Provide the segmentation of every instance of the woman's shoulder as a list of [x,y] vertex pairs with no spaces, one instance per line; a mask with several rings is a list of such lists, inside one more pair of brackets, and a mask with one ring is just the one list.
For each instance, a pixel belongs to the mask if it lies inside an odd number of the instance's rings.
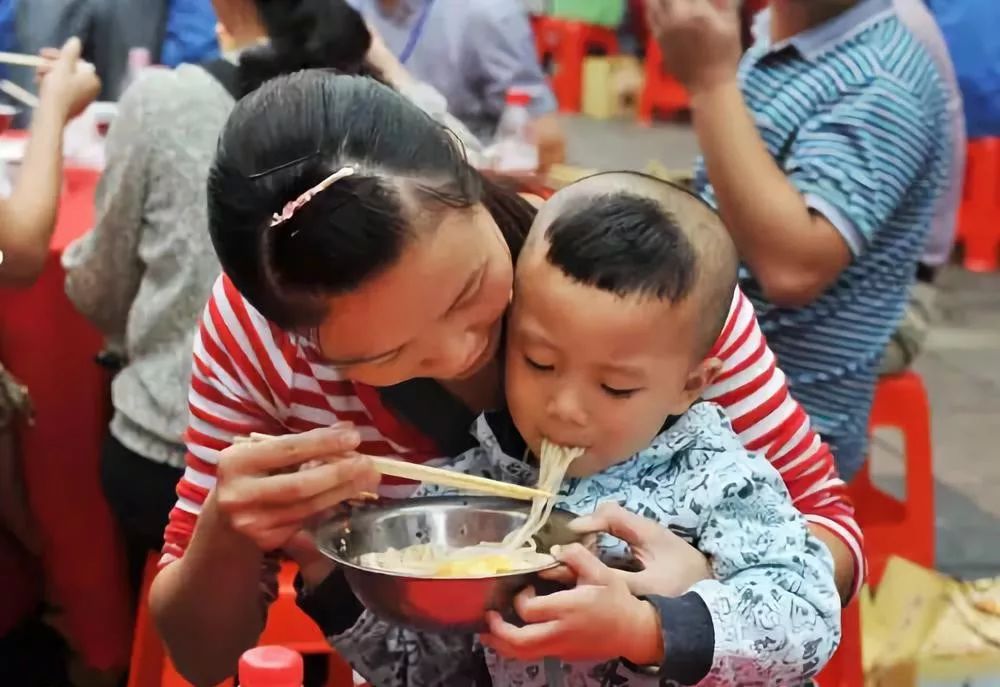
[[246,361],[251,365],[263,369],[265,380],[272,376],[265,373],[274,370],[285,383],[295,371],[301,369],[300,359],[304,360],[305,355],[302,347],[296,337],[273,324],[242,296],[228,276],[221,274],[214,284],[203,318],[203,328],[219,350],[230,358]]

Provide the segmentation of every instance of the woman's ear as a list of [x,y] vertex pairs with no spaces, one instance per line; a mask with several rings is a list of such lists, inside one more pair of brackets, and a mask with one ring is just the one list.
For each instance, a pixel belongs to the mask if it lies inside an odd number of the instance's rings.
[[690,373],[685,383],[684,390],[685,400],[688,405],[692,404],[700,398],[705,388],[711,385],[721,370],[723,364],[722,360],[716,357],[712,357],[702,360]]

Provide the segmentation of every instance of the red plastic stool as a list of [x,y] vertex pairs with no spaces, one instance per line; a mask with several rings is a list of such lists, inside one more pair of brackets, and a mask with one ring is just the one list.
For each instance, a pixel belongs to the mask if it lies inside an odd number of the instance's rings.
[[690,105],[688,95],[684,87],[672,76],[663,70],[663,56],[657,41],[651,37],[647,42],[647,46],[645,66],[645,82],[640,97],[637,115],[639,123],[647,125],[652,124],[653,114],[657,110],[671,114],[688,109]]
[[533,16],[532,20],[538,57],[541,62],[551,55],[555,64],[555,75],[550,79],[561,113],[576,113],[580,111],[582,99],[583,62],[589,47],[600,47],[609,55],[616,55],[619,51],[618,40],[614,30],[581,22],[544,16]]
[[[293,563],[284,563],[279,573],[278,598],[270,607],[265,628],[259,640],[260,644],[285,646],[303,654],[321,654],[329,656],[328,687],[349,687],[353,686],[352,669],[330,647],[317,625],[296,606],[293,584],[297,568]],[[148,608],[148,591],[157,570],[157,556],[151,556],[147,562],[137,613],[130,668],[128,687],[190,687],[190,683],[178,674],[168,656],[152,622]],[[226,680],[218,687],[232,687],[234,681]]]
[[817,678],[818,687],[862,687],[864,680],[861,640],[861,628],[859,602],[856,598],[842,613],[842,638],[841,643],[833,657]]
[[935,525],[934,484],[930,426],[930,409],[925,388],[919,375],[913,372],[906,372],[900,375],[883,378],[877,385],[870,422],[870,428],[893,427],[902,433],[904,444],[906,495],[902,502],[875,487],[871,481],[869,467],[865,466],[848,487],[855,505],[858,521],[864,533],[866,554],[869,566],[869,582],[876,586],[882,575],[888,558],[895,554],[928,568],[933,567],[935,555]]
[[974,272],[992,272],[1000,268],[1000,138],[983,138],[968,143],[964,187],[958,227],[958,239],[964,246],[964,268]]

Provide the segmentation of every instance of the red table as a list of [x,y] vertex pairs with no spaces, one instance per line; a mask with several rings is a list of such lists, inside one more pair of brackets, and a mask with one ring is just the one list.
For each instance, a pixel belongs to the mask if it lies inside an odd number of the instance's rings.
[[128,663],[132,619],[122,549],[112,516],[102,494],[99,477],[100,448],[108,419],[108,374],[93,361],[103,343],[100,334],[75,310],[65,295],[60,256],[68,244],[91,227],[94,219],[93,196],[98,177],[97,171],[67,169],[65,187],[48,261],[41,279],[29,289],[0,291],[0,360],[29,387],[36,413],[34,426],[25,428],[20,438],[29,503],[37,520],[42,538],[44,581],[50,600],[61,609],[61,628],[86,665],[101,670],[124,668]]

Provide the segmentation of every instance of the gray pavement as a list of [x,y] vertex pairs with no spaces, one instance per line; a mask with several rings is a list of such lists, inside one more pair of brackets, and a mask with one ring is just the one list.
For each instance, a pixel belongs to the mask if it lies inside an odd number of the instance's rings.
[[[937,487],[938,565],[943,571],[964,577],[980,577],[1000,574],[1000,410],[1000,274],[975,275],[953,266],[941,276],[940,315],[925,351],[916,368],[923,377],[931,400],[935,470]],[[622,121],[600,122],[578,118],[565,119],[569,135],[568,162],[601,169],[642,169],[652,158],[670,169],[688,167],[698,148],[689,127],[683,124],[661,124],[648,128]],[[876,482],[892,493],[902,490],[902,458],[895,437],[878,435],[873,449],[872,470]]]

